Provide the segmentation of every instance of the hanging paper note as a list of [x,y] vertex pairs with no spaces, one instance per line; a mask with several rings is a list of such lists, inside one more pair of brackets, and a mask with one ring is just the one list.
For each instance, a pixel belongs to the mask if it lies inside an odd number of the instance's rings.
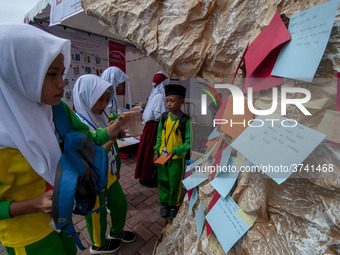
[[216,126],[213,131],[212,131],[208,137],[208,141],[214,139],[219,138],[221,134],[218,130]]
[[283,83],[283,78],[271,76],[271,73],[277,58],[280,52],[281,45],[291,39],[291,37],[278,12],[276,11],[271,21],[261,32],[249,46],[245,55],[246,77],[243,92],[247,94],[247,88],[252,87],[254,92],[271,88],[279,85]]
[[197,236],[197,240],[199,239],[201,235],[203,230],[205,217],[203,207],[202,201],[201,199],[200,204],[198,210],[195,217],[196,224]]
[[[217,202],[220,199],[221,195],[217,192],[216,191],[212,199],[209,204],[208,211],[209,212]],[[207,230],[207,236],[209,236],[212,231],[212,229],[207,220],[206,224]]]
[[204,161],[202,160],[204,159],[200,158],[193,163],[187,166],[186,171],[186,173],[190,171],[198,166]]
[[187,213],[190,213],[198,198],[197,191],[197,187],[196,187],[192,189],[192,193],[189,204],[189,212]]
[[[223,115],[227,106],[228,102],[228,100],[229,96],[226,96],[226,97],[222,103],[222,104],[217,112],[215,116],[215,119],[222,119],[223,117]],[[217,126],[219,126],[218,124]]]
[[234,138],[238,137],[247,127],[250,120],[253,119],[253,113],[249,110],[246,99],[245,101],[244,99],[244,114],[242,115],[233,115],[233,96],[229,96],[227,106],[223,115],[222,119],[227,121],[227,123],[223,124],[220,125],[220,130],[224,132],[226,134]]
[[183,180],[182,182],[186,189],[189,190],[195,187],[196,187],[203,182],[209,178],[205,177],[203,172],[196,172],[191,175]]
[[288,30],[292,37],[292,40],[282,48],[271,74],[277,76],[300,80],[310,82],[312,81],[319,64],[323,55],[329,39],[338,7],[339,0],[333,0],[298,13],[293,14],[290,19]]
[[222,197],[226,197],[227,196],[234,185],[237,178],[239,174],[239,168],[238,168],[234,165],[235,157],[231,156],[229,162],[224,166],[222,167],[225,167],[226,171],[223,171],[212,181],[210,183],[214,188]]
[[[219,166],[223,155],[224,150],[228,147],[228,143],[226,141],[225,143],[220,150],[215,156],[215,160],[212,166],[217,166],[215,167]],[[217,173],[218,169],[212,169],[215,170],[211,172],[211,179],[212,181],[215,177]],[[230,152],[231,154],[231,149]]]
[[275,124],[271,121],[266,120],[263,116],[260,116],[254,120],[253,125],[255,126],[255,122],[258,127],[248,127],[231,145],[234,148],[240,152],[256,166],[279,184],[286,180],[291,174],[308,156],[320,143],[325,137],[325,135],[317,131],[302,125],[293,120],[287,119],[283,117]]
[[206,217],[207,222],[209,223],[212,229],[220,243],[226,254],[233,246],[249,229],[252,226],[251,221],[245,214],[238,213],[239,207],[232,199],[232,198],[228,196],[225,198],[220,198],[214,206],[209,212]]
[[226,146],[222,152],[221,157],[220,163],[220,167],[217,170],[216,176],[217,176],[223,171],[224,171],[226,166],[228,166],[230,157],[231,156],[232,148],[231,146]]

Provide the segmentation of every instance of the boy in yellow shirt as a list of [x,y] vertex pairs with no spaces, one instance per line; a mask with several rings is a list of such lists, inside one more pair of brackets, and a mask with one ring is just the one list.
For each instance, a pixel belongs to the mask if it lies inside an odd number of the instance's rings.
[[159,200],[162,204],[160,211],[161,216],[165,218],[168,217],[172,220],[177,214],[180,204],[182,184],[181,182],[184,176],[185,156],[189,151],[190,149],[191,125],[189,117],[181,111],[181,107],[184,103],[184,101],[186,90],[183,86],[177,85],[165,85],[166,106],[169,111],[166,115],[164,122],[161,120],[158,127],[158,131],[157,140],[155,148],[155,155],[154,160],[157,160],[160,155],[167,155],[171,158],[163,165],[158,165]]

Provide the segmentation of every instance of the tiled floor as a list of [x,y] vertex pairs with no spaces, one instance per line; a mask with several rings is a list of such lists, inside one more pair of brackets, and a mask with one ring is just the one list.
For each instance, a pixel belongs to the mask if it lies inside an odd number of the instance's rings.
[[[158,192],[157,188],[148,188],[140,185],[138,180],[134,179],[136,160],[136,156],[137,146],[131,146],[123,149],[130,154],[130,158],[122,160],[121,174],[120,183],[127,198],[128,204],[127,220],[125,229],[127,230],[134,231],[138,236],[136,240],[132,243],[126,244],[124,243],[118,251],[111,254],[128,255],[148,255],[152,254],[156,242],[162,230],[167,223],[165,219],[161,218],[159,213],[160,205],[158,201]],[[83,216],[74,215],[73,221],[77,229],[80,233],[80,237],[83,244],[87,249],[83,251],[79,250],[77,254],[81,255],[85,255],[89,254],[90,241]],[[0,255],[5,255],[7,254],[3,246],[0,245]]]
[[[148,188],[140,185],[138,180],[134,179],[136,160],[136,153],[137,147],[133,146],[130,148],[125,148],[124,151],[129,152],[130,158],[122,160],[120,183],[128,201],[128,208],[126,225],[125,229],[127,230],[134,231],[138,236],[136,241],[128,244],[124,243],[120,249],[112,254],[127,255],[148,255],[152,254],[156,242],[162,230],[167,223],[165,219],[161,218],[159,213],[160,205],[158,201],[158,192],[157,188]],[[86,229],[84,217],[80,216],[74,216],[74,223],[76,227],[81,234],[81,238],[84,245],[87,249],[83,251],[78,251],[78,255],[83,255],[90,254],[88,247],[90,246],[89,236]]]

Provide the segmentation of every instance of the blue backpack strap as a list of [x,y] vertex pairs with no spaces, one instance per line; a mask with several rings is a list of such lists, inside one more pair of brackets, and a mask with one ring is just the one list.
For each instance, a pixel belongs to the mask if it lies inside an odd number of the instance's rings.
[[52,106],[52,108],[54,120],[55,125],[58,132],[62,137],[64,137],[69,129],[71,129],[71,124],[68,118],[66,110],[62,102],[61,101],[58,105]]
[[79,237],[79,235],[76,231],[72,222],[70,222],[65,229],[65,232],[68,237],[72,237],[74,240],[77,246],[80,250],[84,250],[86,249],[83,245]]

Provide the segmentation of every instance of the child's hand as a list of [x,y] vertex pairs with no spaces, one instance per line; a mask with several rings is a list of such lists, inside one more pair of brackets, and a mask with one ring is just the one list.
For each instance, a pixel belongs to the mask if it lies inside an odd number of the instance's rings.
[[49,190],[41,195],[39,197],[35,198],[36,208],[37,212],[41,212],[45,214],[50,217],[52,217],[52,202],[53,190]]
[[122,130],[128,129],[127,128],[127,116],[123,115],[125,114],[120,114],[118,118],[115,121],[120,128]]
[[140,106],[135,106],[130,110],[133,111],[142,111],[142,107]]
[[122,131],[127,128],[127,121],[126,116],[122,115],[119,115],[119,116],[115,121],[111,121],[108,125],[106,130],[108,135],[112,138],[117,138]]
[[110,150],[111,149],[113,145],[116,140],[116,138],[113,138],[113,139],[109,141],[103,145],[102,145],[106,150]]
[[169,156],[171,157],[169,158],[170,160],[173,156],[173,151],[171,151],[168,153],[168,157]]
[[[154,162],[159,158],[158,154],[155,154],[154,157]],[[155,163],[153,164],[157,165],[159,164]]]

